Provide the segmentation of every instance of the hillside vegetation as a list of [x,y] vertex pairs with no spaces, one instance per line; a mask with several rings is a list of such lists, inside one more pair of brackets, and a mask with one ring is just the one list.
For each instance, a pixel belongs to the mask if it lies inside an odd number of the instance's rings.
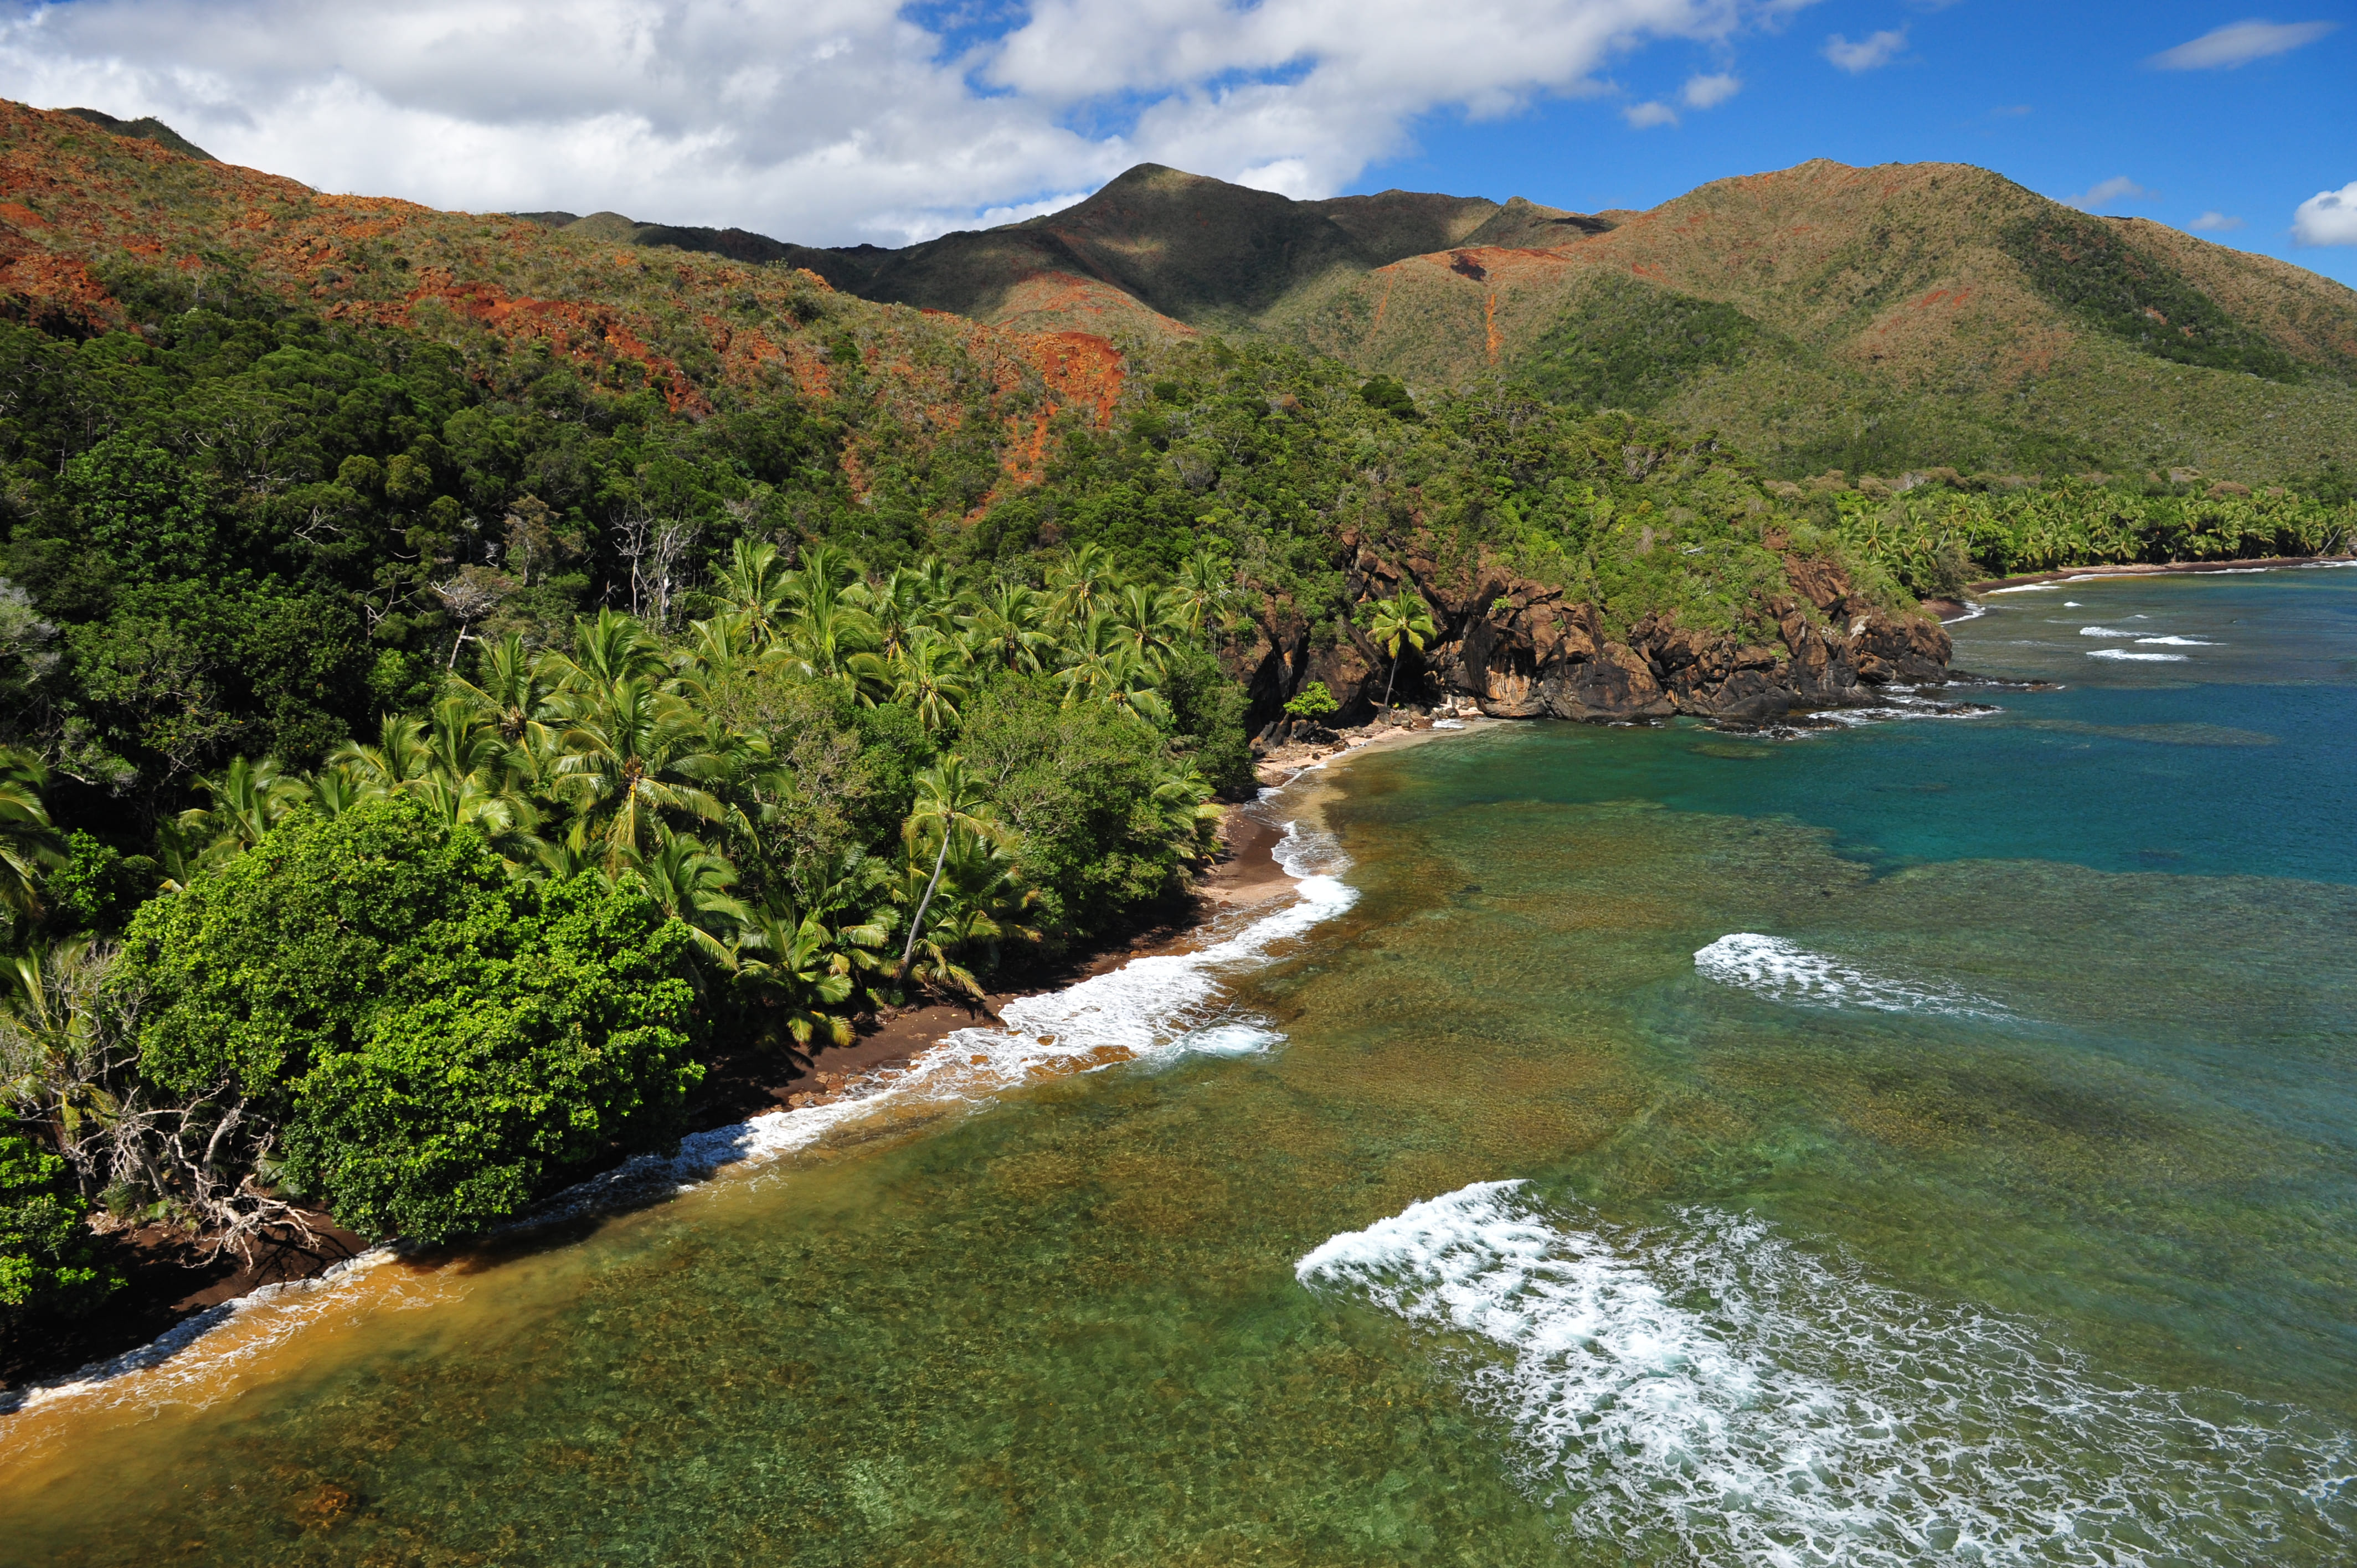
[[[1039,332],[860,298],[800,264],[654,242],[627,220],[482,217],[319,192],[68,115],[0,105],[0,1050],[12,1125],[0,1139],[0,1323],[104,1294],[88,1228],[162,1218],[229,1247],[307,1223],[308,1203],[367,1231],[454,1236],[494,1223],[598,1162],[675,1140],[697,1081],[727,1051],[812,1051],[895,1001],[977,992],[1182,908],[1220,808],[1251,781],[1251,742],[1282,723],[1364,723],[1383,701],[1549,690],[1592,714],[1781,711],[1844,677],[1936,679],[1946,644],[1915,603],[1996,568],[2318,551],[2357,532],[2346,487],[2271,492],[2183,469],[2032,486],[1953,468],[1778,478],[1720,435],[1657,417],[1747,373],[1825,377],[1799,317],[1598,270],[1595,332],[1529,313],[1530,371],[1398,381],[1258,329],[1213,337],[1163,311],[1279,311],[1313,295],[1345,316],[1367,278],[1444,276],[1433,309],[1484,298],[1483,262],[1360,263],[1439,235],[1581,240],[1512,252],[1541,270],[1644,227],[1635,219],[1394,195],[1308,205],[1251,194],[1244,230],[1089,286],[1107,332],[1080,332],[1036,277],[1000,306],[1066,324]],[[2201,251],[2178,266],[2223,314],[2151,354],[2114,295],[2185,305],[2121,260],[2085,340],[2190,384],[2315,393],[2335,328],[2293,278],[2201,273]],[[1206,183],[1154,170],[1117,194],[1162,222]],[[1294,284],[1264,293],[1248,252],[1265,243]]]
[[[769,254],[813,269],[847,292],[1028,328],[1267,336],[1432,390],[1496,374],[1523,375],[1569,405],[1648,412],[1732,441],[1774,474],[1795,478],[1830,467],[1889,474],[1931,466],[2023,477],[2197,469],[2233,483],[2307,483],[2357,442],[2357,293],[2305,271],[2140,220],[2089,217],[1968,165],[1889,166],[1860,170],[1820,160],[1775,173],[1715,182],[1649,211],[1578,215],[1534,205],[1401,192],[1306,203],[1145,165],[1063,212],[896,251],[772,245]],[[745,253],[737,234],[617,223],[641,242]]]

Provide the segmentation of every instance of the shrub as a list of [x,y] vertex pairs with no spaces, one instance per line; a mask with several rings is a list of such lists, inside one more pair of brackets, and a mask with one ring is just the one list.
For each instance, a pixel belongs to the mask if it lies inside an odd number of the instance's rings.
[[88,1235],[81,1227],[88,1205],[64,1184],[65,1161],[16,1136],[0,1136],[0,1324],[87,1305],[119,1285],[120,1280],[93,1266]]
[[1303,687],[1299,693],[1285,704],[1285,711],[1293,717],[1313,719],[1331,714],[1340,711],[1340,704],[1323,682],[1311,682]]
[[590,874],[544,886],[511,878],[478,833],[444,828],[417,802],[388,799],[356,807],[331,820],[299,817],[180,896],[145,906],[126,937],[118,983],[147,993],[139,1036],[143,1075],[184,1095],[230,1089],[285,1127],[285,1179],[326,1199],[338,1220],[371,1235],[400,1233],[433,1240],[484,1228],[525,1205],[563,1168],[612,1149],[631,1152],[675,1144],[687,1092],[702,1073],[686,1057],[690,985],[677,974],[689,937],[630,879],[614,887]]

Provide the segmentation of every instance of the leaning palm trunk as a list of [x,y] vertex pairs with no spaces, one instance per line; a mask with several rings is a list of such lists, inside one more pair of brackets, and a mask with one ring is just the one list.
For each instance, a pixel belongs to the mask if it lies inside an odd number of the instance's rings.
[[1394,686],[1395,682],[1397,668],[1401,655],[1395,650],[1394,657],[1390,673],[1387,679],[1383,705],[1387,711],[1391,705],[1391,699]]
[[912,964],[925,918],[943,872],[951,834],[950,827],[945,823],[942,843],[923,895],[913,918],[902,957],[895,972],[894,983],[896,989],[904,985]]

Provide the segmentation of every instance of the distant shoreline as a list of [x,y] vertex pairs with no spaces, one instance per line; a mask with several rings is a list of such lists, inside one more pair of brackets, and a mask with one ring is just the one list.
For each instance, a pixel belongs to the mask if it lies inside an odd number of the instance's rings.
[[1975,594],[2051,582],[2098,577],[2233,572],[2357,561],[2357,555],[2341,554],[2140,564],[2099,564],[1991,579],[1968,585],[1964,591]]

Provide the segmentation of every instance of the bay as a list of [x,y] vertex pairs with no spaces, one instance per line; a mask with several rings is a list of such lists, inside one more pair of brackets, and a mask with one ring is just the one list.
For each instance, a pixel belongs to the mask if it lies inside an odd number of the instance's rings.
[[1238,949],[1139,1059],[908,1106],[664,1203],[364,1275],[256,1312],[154,1369],[0,1417],[0,1561],[275,1563],[2337,1563],[2352,1555],[2357,1350],[2345,1306],[2357,1284],[2357,573],[2073,582],[1998,596],[1956,631],[1958,665],[2005,680],[1964,716],[1902,704],[1869,722],[1767,737],[1670,726],[1494,725],[1353,760],[1255,809],[1308,821],[1354,895]]

